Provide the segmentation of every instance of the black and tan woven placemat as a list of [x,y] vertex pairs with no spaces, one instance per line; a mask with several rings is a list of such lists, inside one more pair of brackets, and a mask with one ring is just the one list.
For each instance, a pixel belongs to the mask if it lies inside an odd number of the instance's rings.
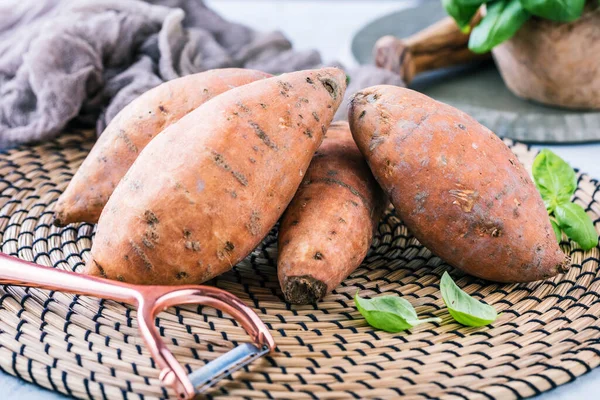
[[[485,399],[508,399],[532,396],[574,379],[600,364],[600,303],[599,248],[584,253],[576,244],[565,241],[561,247],[572,255],[573,265],[569,272],[546,281],[527,284],[500,285],[481,281],[451,269],[416,241],[390,209],[382,221],[371,251],[364,264],[333,293],[317,306],[289,306],[283,301],[275,270],[276,248],[275,231],[241,264],[211,283],[234,293],[254,308],[271,330],[279,347],[275,356],[263,358],[210,392],[210,397],[229,396],[240,398],[389,398],[403,395],[408,399],[452,398]],[[3,286],[0,290],[0,367],[5,371],[41,386],[80,398],[109,399],[145,399],[168,396],[171,390],[158,385],[157,370],[137,333],[134,310],[111,301],[33,289]],[[3,252],[45,265],[68,270],[80,270],[89,254],[94,226],[83,224],[62,229],[51,226],[53,205],[91,146],[93,138],[89,133],[74,132],[42,145],[16,148],[0,155],[0,233]],[[162,336],[181,363],[193,370],[247,338],[242,328],[228,316],[210,308],[180,307],[163,312],[156,321]],[[436,315],[444,320],[439,324],[424,324],[404,333],[390,334],[370,328],[357,311],[351,299],[358,289],[364,297],[384,293],[405,296],[423,317]],[[443,305],[438,286],[442,272],[449,269],[463,290],[493,305],[503,314],[490,327],[466,328],[454,323]],[[581,174],[575,200],[586,208],[600,231],[600,184]],[[535,154],[524,145],[508,143],[524,165],[530,166]]]

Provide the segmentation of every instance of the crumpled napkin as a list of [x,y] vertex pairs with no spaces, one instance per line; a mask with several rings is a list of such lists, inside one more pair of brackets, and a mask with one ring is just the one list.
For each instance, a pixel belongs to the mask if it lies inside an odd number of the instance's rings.
[[[228,22],[206,7],[201,0],[160,0],[149,2],[134,0],[44,0],[6,0],[0,3],[0,147],[53,138],[72,120],[95,126],[99,135],[113,117],[134,98],[165,81],[214,68],[241,67],[256,69],[275,74],[317,67],[323,63],[317,51],[295,51],[281,32],[258,32],[239,24]],[[351,81],[346,96],[365,86],[382,83],[403,85],[398,75],[370,66],[350,70]],[[346,108],[343,104],[335,117],[345,118]]]

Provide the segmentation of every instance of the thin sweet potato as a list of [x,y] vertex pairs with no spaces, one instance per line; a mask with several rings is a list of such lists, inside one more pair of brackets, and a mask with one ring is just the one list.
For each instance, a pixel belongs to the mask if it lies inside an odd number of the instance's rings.
[[290,73],[255,82],[229,91],[209,101],[169,127],[148,144],[114,191],[101,215],[86,272],[90,274],[141,284],[183,284],[204,282],[228,270],[252,251],[278,220],[292,198],[344,95],[346,75],[336,67]]
[[143,148],[161,131],[208,100],[232,88],[271,76],[259,71],[232,68],[212,70],[179,78],[160,85],[143,94],[119,112],[103,132],[64,192],[59,198],[55,207],[54,225],[63,226],[73,222],[83,222],[96,223],[102,210],[116,186],[133,163]]
[[379,183],[390,197],[400,217],[415,237],[446,262],[475,276],[499,282],[524,282],[544,279],[566,270],[568,265],[567,258],[558,245],[542,200],[525,169],[506,145],[495,134],[461,111],[416,92],[393,86],[376,86],[359,91],[353,98],[349,111],[350,124],[354,138]]
[[383,192],[375,180],[353,139],[347,122],[338,122],[331,125],[323,142],[315,154],[301,185],[282,218],[279,230],[278,276],[286,301],[296,304],[306,304],[318,301],[335,288],[353,271],[358,267],[368,252],[378,222],[388,202]]

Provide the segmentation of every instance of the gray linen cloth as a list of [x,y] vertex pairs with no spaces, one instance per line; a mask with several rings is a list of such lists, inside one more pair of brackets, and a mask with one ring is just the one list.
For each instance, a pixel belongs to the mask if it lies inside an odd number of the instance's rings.
[[[294,51],[290,42],[279,32],[264,33],[227,21],[206,7],[201,0],[159,0],[148,2],[133,0],[3,0],[0,4],[0,147],[53,138],[72,120],[94,126],[99,135],[113,117],[134,98],[165,81],[214,68],[241,67],[256,69],[275,74],[320,66],[322,61],[317,51]],[[382,83],[402,85],[400,78],[394,74],[371,66],[349,70],[351,81],[347,96],[365,86]],[[345,118],[346,104],[338,110],[337,118]]]

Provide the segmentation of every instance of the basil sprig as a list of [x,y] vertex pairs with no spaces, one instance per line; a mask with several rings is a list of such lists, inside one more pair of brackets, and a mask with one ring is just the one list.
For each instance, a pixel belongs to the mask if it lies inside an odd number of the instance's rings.
[[524,8],[534,15],[542,18],[559,22],[571,22],[577,20],[582,15],[586,0],[520,0]]
[[489,51],[497,45],[512,37],[529,18],[530,14],[523,7],[519,0],[499,0],[487,5],[487,10],[486,14],[479,24],[474,28],[469,39],[469,49],[476,53],[485,53]]
[[469,42],[469,50],[478,53],[484,53],[489,51],[494,47],[511,38],[531,16],[534,16],[558,22],[571,22],[580,18],[583,12],[586,0],[441,0],[446,12],[453,17],[463,32],[468,33],[470,29],[469,23],[479,7],[485,3],[486,9],[485,15],[480,22],[473,30]]
[[598,245],[598,234],[591,219],[580,205],[570,202],[577,187],[577,180],[574,170],[563,160],[559,156],[547,149],[543,149],[536,157],[533,164],[532,172],[534,181],[541,195],[551,219],[552,227],[559,243],[563,232],[570,238],[580,245],[581,249],[588,250]]
[[456,22],[459,27],[463,33],[469,33],[471,30],[470,23],[479,8],[481,3],[472,5],[470,4],[463,4],[458,0],[441,0],[443,6],[446,11]]
[[426,322],[441,322],[441,318],[435,318],[419,319],[413,306],[406,300],[400,297],[394,296],[386,296],[376,297],[372,299],[366,299],[359,297],[357,292],[354,299],[358,310],[365,318],[369,325],[387,332],[396,333]]
[[440,285],[442,297],[452,317],[458,322],[467,326],[478,327],[488,325],[497,319],[497,311],[491,306],[481,302],[472,297],[457,286],[448,273],[444,272]]
[[[368,324],[376,328],[389,332],[394,333],[406,330],[423,323],[432,322],[441,322],[440,318],[419,319],[415,309],[407,300],[397,296],[384,296],[367,299],[361,298],[357,292],[354,299],[357,309],[365,318]],[[476,300],[458,287],[446,271],[441,279],[440,288],[443,300],[447,307],[451,316],[458,322],[464,325],[475,327],[485,326],[496,320],[497,316],[496,310],[491,306]]]

